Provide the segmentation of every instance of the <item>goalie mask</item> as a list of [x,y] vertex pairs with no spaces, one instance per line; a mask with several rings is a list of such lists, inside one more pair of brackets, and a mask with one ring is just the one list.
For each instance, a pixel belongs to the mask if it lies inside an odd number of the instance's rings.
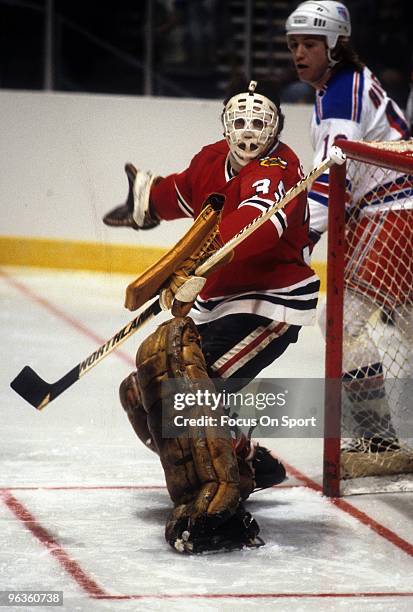
[[246,92],[232,96],[226,103],[222,115],[222,121],[224,129],[224,135],[228,143],[231,154],[240,167],[247,165],[250,161],[263,155],[273,144],[279,132],[279,107],[267,97],[256,92],[257,81],[251,81]]

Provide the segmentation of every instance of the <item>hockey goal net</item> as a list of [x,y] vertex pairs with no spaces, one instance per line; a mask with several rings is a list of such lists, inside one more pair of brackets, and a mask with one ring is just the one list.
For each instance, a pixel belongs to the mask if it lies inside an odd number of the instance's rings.
[[340,140],[335,143],[347,154],[346,166],[331,168],[330,177],[327,277],[326,350],[326,399],[324,465],[324,493],[330,496],[377,491],[413,489],[413,141],[385,142],[356,142]]

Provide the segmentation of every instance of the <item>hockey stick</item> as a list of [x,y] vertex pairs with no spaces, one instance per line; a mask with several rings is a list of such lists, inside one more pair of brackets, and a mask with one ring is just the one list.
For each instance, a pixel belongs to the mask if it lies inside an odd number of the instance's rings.
[[48,383],[44,380],[29,366],[25,366],[10,384],[14,391],[38,410],[42,410],[45,406],[61,394],[103,359],[111,352],[117,348],[141,327],[161,312],[161,308],[158,298],[118,332],[109,340],[101,346],[57,381],[53,383]]
[[[42,409],[72,385],[147,322],[162,311],[158,298],[150,304],[150,305],[105,343],[61,378],[54,383],[48,383],[44,380],[29,366],[25,366],[10,384],[14,391],[38,410]],[[332,147],[329,157],[289,190],[279,202],[272,205],[244,228],[196,269],[195,275],[200,276],[204,275],[227,256],[232,250],[266,221],[278,210],[283,208],[300,193],[306,189],[319,176],[335,163],[341,164],[345,161],[345,157],[337,147]]]
[[295,185],[287,191],[283,197],[277,202],[270,206],[267,210],[263,212],[214,253],[202,264],[196,269],[195,274],[198,276],[203,276],[213,267],[221,261],[239,244],[255,231],[272,216],[279,210],[283,209],[288,203],[304,190],[317,178],[333,165],[337,164],[341,165],[347,159],[338,147],[332,146],[329,152],[329,156],[318,166],[311,171]]

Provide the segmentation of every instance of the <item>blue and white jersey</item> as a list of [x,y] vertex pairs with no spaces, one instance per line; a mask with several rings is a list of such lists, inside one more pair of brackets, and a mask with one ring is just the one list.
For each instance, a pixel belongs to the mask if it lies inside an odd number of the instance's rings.
[[[350,140],[377,141],[394,141],[409,138],[409,129],[403,113],[395,102],[389,98],[378,80],[366,66],[361,73],[351,68],[340,71],[333,75],[321,90],[317,91],[311,126],[311,140],[315,155],[314,164],[319,165],[327,155],[329,149],[334,143],[335,138],[344,138]],[[359,205],[361,200],[368,202],[370,207],[376,204],[383,206],[383,198],[373,196],[378,193],[378,187],[383,187],[386,181],[391,185],[400,174],[387,172],[378,178],[375,166],[368,167],[363,165],[363,172],[356,173],[361,164],[353,162],[348,165],[348,177],[347,184],[349,205]],[[327,228],[328,184],[328,172],[315,181],[309,193],[310,215],[310,227],[322,234]],[[413,180],[402,180],[397,187],[393,187],[390,197],[385,204],[387,208],[395,207],[399,199],[413,196]]]

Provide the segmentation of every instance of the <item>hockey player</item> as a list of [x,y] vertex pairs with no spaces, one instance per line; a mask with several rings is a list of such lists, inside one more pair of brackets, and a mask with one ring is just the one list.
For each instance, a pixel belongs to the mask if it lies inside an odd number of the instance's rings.
[[[320,281],[308,264],[309,249],[307,196],[304,191],[276,214],[234,250],[231,261],[211,273],[187,316],[179,316],[162,325],[141,346],[137,355],[137,369],[120,386],[121,401],[138,436],[160,455],[170,495],[175,505],[166,527],[166,540],[179,551],[193,552],[240,545],[256,545],[257,525],[240,504],[253,490],[278,484],[286,477],[284,468],[269,451],[241,437],[234,442],[224,434],[218,439],[208,430],[187,440],[162,438],[160,426],[161,417],[158,381],[178,375],[191,381],[224,381],[228,390],[237,391],[280,356],[298,337],[301,325],[313,325]],[[225,139],[203,147],[183,171],[161,178],[127,167],[130,189],[128,201],[103,217],[107,225],[147,229],[161,222],[184,217],[198,218],[211,192],[222,194],[224,202],[217,227],[219,243],[225,243],[277,200],[302,178],[301,165],[295,153],[279,139],[284,120],[276,90],[271,82],[242,81],[224,102],[222,118]],[[161,296],[176,315],[175,288],[171,284]],[[196,406],[196,414],[207,414],[202,406]],[[176,279],[186,277],[185,264]]]
[[[367,323],[373,312],[379,308],[389,309],[407,345],[411,347],[413,338],[412,309],[413,250],[412,239],[413,225],[411,212],[413,192],[413,178],[389,172],[378,184],[377,179],[365,169],[363,179],[355,188],[352,175],[348,181],[348,207],[347,242],[358,245],[358,270],[346,275],[346,287],[344,321],[344,382],[352,404],[351,411],[356,423],[351,450],[383,453],[399,452],[399,444],[392,422],[389,405],[385,394],[382,362],[378,351],[367,330]],[[378,80],[366,66],[361,63],[350,43],[351,27],[349,10],[339,1],[309,1],[300,4],[288,18],[286,24],[287,41],[299,79],[311,85],[315,91],[315,102],[311,126],[311,137],[316,163],[320,163],[336,138],[372,141],[395,141],[409,137],[408,127],[400,108],[389,98]],[[314,245],[327,228],[328,200],[328,172],[315,181],[309,194],[310,216],[310,234]],[[383,199],[379,200],[379,190],[393,183],[392,191],[386,196],[384,208],[388,211],[383,217]],[[392,243],[403,244],[401,256],[389,255],[393,251]],[[361,211],[356,220],[352,212],[357,205]],[[348,258],[354,257],[354,251],[347,251]]]

